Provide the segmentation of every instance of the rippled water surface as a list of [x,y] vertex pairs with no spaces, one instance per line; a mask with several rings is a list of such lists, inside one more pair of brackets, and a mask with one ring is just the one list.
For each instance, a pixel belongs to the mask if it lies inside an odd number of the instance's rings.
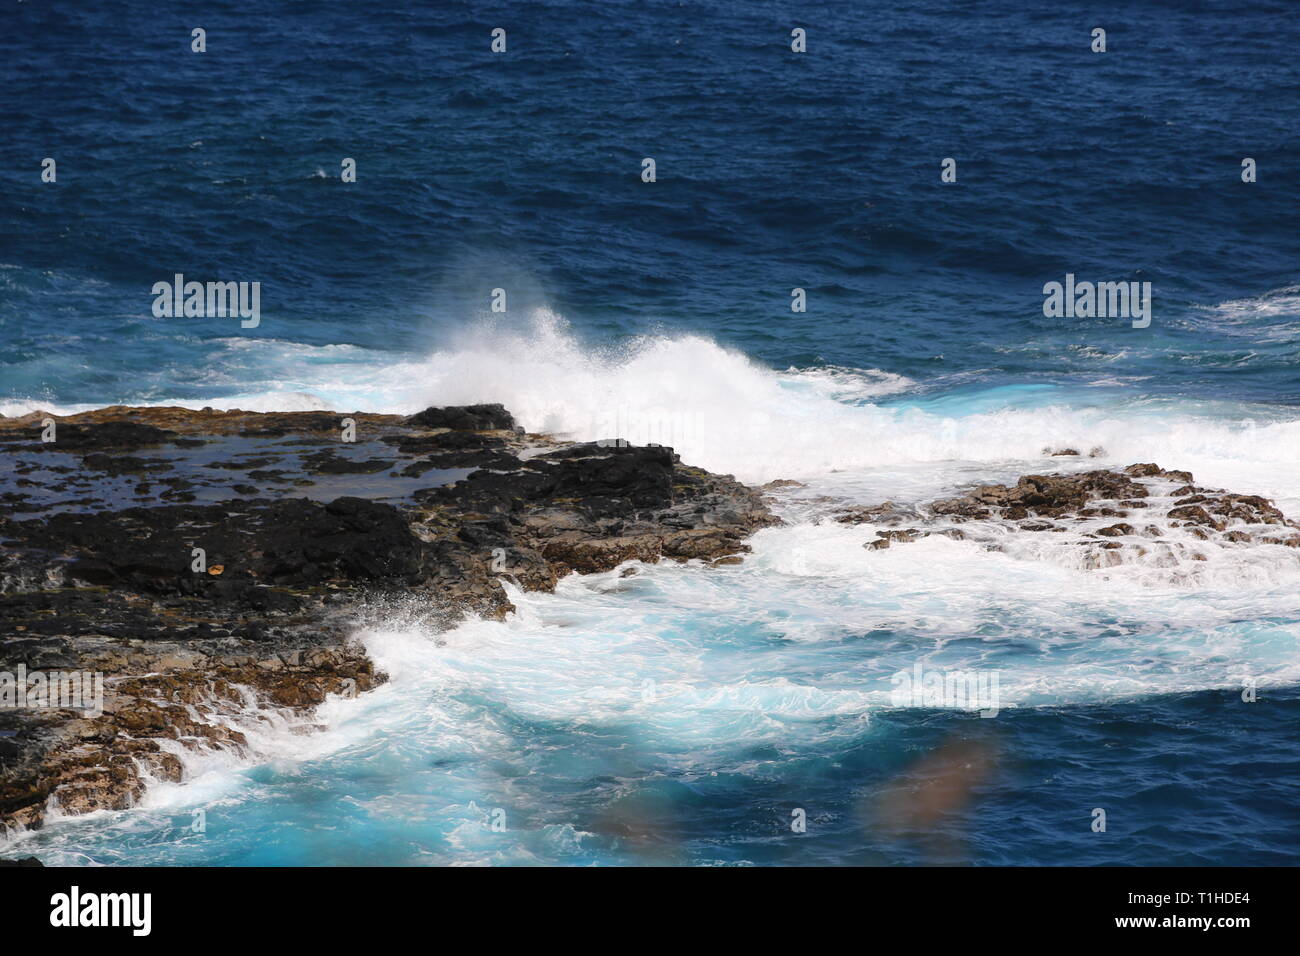
[[[113,6],[10,4],[0,17],[0,414],[136,403],[411,412],[431,404],[504,402],[531,431],[672,444],[685,460],[753,482],[802,480],[777,503],[789,524],[761,532],[743,566],[672,566],[564,580],[555,595],[518,594],[512,619],[429,634],[412,606],[360,635],[393,679],[378,692],[323,707],[320,732],[248,716],[256,759],[189,755],[189,781],[153,788],[142,808],[56,822],[20,844],[49,863],[936,863],[1268,864],[1300,860],[1300,575],[1291,554],[1218,552],[1193,582],[1137,565],[1100,576],[1026,538],[998,553],[939,537],[878,553],[862,549],[871,530],[825,520],[835,505],[926,502],[966,485],[1045,470],[1044,449],[1100,449],[1094,467],[1149,461],[1194,472],[1198,483],[1269,496],[1300,517],[1300,143],[1300,19],[1283,3],[772,4],[441,3],[406,6],[211,2],[203,10],[209,52],[189,53],[192,13],[133,1]],[[1042,285],[1066,276],[1153,283],[1151,327],[1112,318],[1045,318]],[[150,288],[179,272],[198,280],[261,281],[262,320],[154,318]],[[896,676],[917,667],[998,675],[998,716],[895,701]],[[937,780],[960,799],[932,819],[917,814],[912,795]],[[58,159],[58,184],[38,182],[42,157]],[[1092,26],[1108,28],[1108,53],[1089,52]],[[808,29],[808,54],[790,53],[791,27]],[[508,54],[489,53],[494,26],[508,30]],[[957,159],[958,182],[939,183],[942,158]],[[1241,182],[1242,157],[1257,159],[1259,182]],[[342,158],[357,159],[357,183],[339,181]],[[507,313],[488,311],[493,288],[508,291]],[[658,182],[640,181],[642,158],[656,158]],[[791,289],[807,290],[807,312],[791,312]]]

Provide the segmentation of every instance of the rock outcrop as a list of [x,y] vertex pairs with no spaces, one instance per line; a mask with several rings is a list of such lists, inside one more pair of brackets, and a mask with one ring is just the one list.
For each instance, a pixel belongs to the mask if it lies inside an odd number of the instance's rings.
[[629,559],[735,561],[753,530],[775,523],[761,495],[730,478],[683,465],[670,448],[612,443],[567,444],[524,433],[500,404],[428,409],[410,417],[349,413],[264,413],[119,406],[54,420],[53,441],[42,441],[47,415],[0,419],[0,673],[88,671],[103,675],[103,711],[0,705],[0,827],[39,827],[52,800],[68,813],[130,806],[152,779],[180,780],[186,748],[249,748],[242,726],[272,712],[309,730],[312,710],[329,695],[361,693],[385,680],[350,636],[367,617],[400,604],[445,627],[469,613],[500,617],[512,610],[503,580],[524,589],[549,590],[564,574],[606,571]]
[[1073,474],[1024,475],[1014,485],[982,484],[959,496],[938,500],[922,508],[902,509],[891,503],[845,510],[835,516],[842,523],[884,526],[865,547],[880,550],[935,534],[976,541],[993,550],[1009,550],[1013,541],[1023,541],[1008,531],[1059,535],[1062,543],[1076,546],[1081,567],[1094,569],[1115,566],[1130,558],[1169,566],[1186,561],[1205,561],[1208,547],[1235,548],[1269,545],[1300,549],[1300,522],[1289,519],[1267,498],[1198,486],[1188,471],[1166,470],[1153,463],[1138,463],[1119,471],[1096,470]]

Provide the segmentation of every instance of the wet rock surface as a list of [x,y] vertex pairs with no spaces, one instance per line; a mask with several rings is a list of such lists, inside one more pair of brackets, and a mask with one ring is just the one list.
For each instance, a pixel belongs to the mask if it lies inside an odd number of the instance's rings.
[[[1300,522],[1290,519],[1265,497],[1197,486],[1188,471],[1167,470],[1154,463],[1134,463],[1121,471],[1095,470],[1072,474],[1038,474],[1022,476],[1015,484],[980,484],[962,495],[936,500],[923,507],[906,509],[889,502],[843,510],[833,517],[843,524],[871,524],[882,529],[864,546],[875,551],[937,534],[977,542],[989,549],[1030,555],[1035,549],[1019,531],[1053,538],[1050,548],[1072,552],[1074,565],[1089,571],[1130,563],[1178,571],[1193,562],[1206,562],[1215,550],[1278,546],[1300,551]],[[1164,576],[1172,582],[1188,577],[1185,571]]]
[[609,443],[569,444],[522,432],[502,405],[432,408],[410,417],[350,413],[284,413],[116,407],[57,419],[42,413],[0,420],[0,673],[94,672],[103,675],[103,712],[0,704],[0,827],[39,827],[52,801],[67,813],[123,808],[135,802],[151,780],[180,780],[185,748],[249,749],[242,727],[263,712],[312,730],[312,710],[330,694],[358,694],[385,680],[349,635],[386,609],[414,606],[422,618],[443,627],[470,613],[499,617],[512,609],[503,580],[525,589],[551,590],[562,575],[610,570],[628,559],[736,562],[753,530],[775,523],[761,494],[733,480],[682,464],[670,448]]

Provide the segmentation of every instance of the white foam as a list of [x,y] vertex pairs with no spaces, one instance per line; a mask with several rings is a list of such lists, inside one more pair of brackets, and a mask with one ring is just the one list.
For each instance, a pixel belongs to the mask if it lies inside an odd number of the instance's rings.
[[[558,315],[541,308],[524,319],[483,318],[422,360],[347,346],[323,346],[233,337],[213,344],[241,365],[239,375],[262,379],[222,398],[167,400],[156,404],[260,410],[366,410],[407,414],[431,405],[501,402],[530,430],[585,440],[614,437],[670,445],[688,462],[758,484],[776,478],[804,479],[840,472],[875,472],[924,463],[953,474],[972,467],[1056,468],[1061,460],[1042,461],[1043,448],[1106,449],[1096,467],[1144,461],[1195,471],[1197,481],[1300,502],[1300,420],[1286,409],[1189,403],[1133,406],[1079,402],[1051,389],[996,391],[940,401],[905,401],[911,381],[881,370],[837,367],[775,371],[699,335],[646,336],[614,349],[585,345]],[[35,400],[0,405],[6,415],[40,408],[60,415],[92,406],[59,407]],[[238,383],[223,372],[211,385]]]
[[[880,404],[906,394],[910,381],[871,369],[771,370],[702,336],[649,336],[618,349],[587,348],[554,315],[543,311],[523,325],[485,322],[418,362],[341,347],[316,364],[310,347],[284,343],[227,345],[253,362],[267,349],[276,354],[264,390],[217,400],[158,403],[241,408],[327,408],[409,412],[434,404],[503,402],[530,431],[672,444],[686,461],[753,481],[794,476],[811,485],[790,495],[791,525],[760,531],[743,565],[714,570],[664,563],[623,579],[618,572],[563,579],[554,595],[510,591],[518,611],[504,622],[472,620],[438,636],[396,613],[358,635],[390,683],[354,701],[330,700],[316,715],[327,731],[304,736],[292,721],[241,714],[235,724],[250,737],[250,754],[187,753],[187,784],[154,786],[145,800],[152,811],[238,798],[249,759],[289,767],[352,749],[415,755],[421,768],[447,758],[437,784],[448,798],[437,812],[455,825],[453,844],[481,843],[493,761],[525,765],[540,752],[519,727],[620,729],[659,764],[694,773],[733,769],[760,745],[796,749],[860,734],[875,712],[892,706],[890,676],[913,666],[999,672],[1001,707],[1050,705],[1235,686],[1250,678],[1264,687],[1300,682],[1300,626],[1280,622],[1300,620],[1299,556],[1288,550],[1219,548],[1188,587],[1141,566],[1101,575],[1082,570],[1073,550],[1042,534],[1015,532],[1004,552],[937,536],[875,552],[863,548],[876,529],[816,520],[818,500],[923,502],[964,483],[1010,480],[1028,470],[1084,469],[1144,460],[1194,471],[1197,482],[1277,497],[1293,515],[1300,500],[1300,424],[1277,409],[1238,419],[1220,409],[1011,403]],[[408,813],[414,795],[394,792],[370,801],[375,811]],[[1042,458],[1042,449],[1105,447],[1099,459]],[[568,845],[582,836],[560,827],[550,837]],[[566,758],[590,759],[579,745]]]
[[[1292,285],[1272,290],[1263,295],[1226,301],[1214,306],[1200,309],[1205,314],[1204,324],[1221,333],[1243,337],[1262,344],[1285,343],[1293,342],[1300,331],[1300,321],[1295,320],[1300,314],[1300,286]],[[1293,320],[1288,322],[1277,320],[1288,317]]]
[[[268,761],[290,778],[309,760],[330,786],[345,786],[348,773],[393,772],[393,787],[356,799],[364,814],[441,828],[459,861],[527,862],[537,850],[528,840],[506,846],[483,839],[488,809],[508,805],[521,818],[539,810],[546,793],[510,785],[516,775],[554,773],[580,780],[640,773],[649,765],[682,774],[747,773],[781,754],[843,744],[871,731],[873,714],[898,707],[891,678],[920,664],[928,671],[998,675],[997,709],[1085,703],[1214,688],[1236,691],[1249,679],[1267,696],[1268,688],[1300,682],[1300,626],[1276,622],[1300,620],[1300,587],[1284,586],[1173,588],[1118,575],[1107,580],[1052,562],[984,550],[973,542],[934,537],[876,552],[864,549],[871,527],[803,522],[761,531],[751,540],[755,551],[739,566],[715,569],[669,563],[562,579],[554,595],[508,590],[518,610],[505,621],[470,620],[441,635],[414,624],[400,609],[358,635],[389,683],[354,700],[332,700],[316,715],[329,729],[305,736],[289,724],[247,715],[239,725],[253,735],[250,755],[208,754],[189,758],[187,784],[154,786],[137,812],[58,820],[43,835],[22,835],[46,848],[51,861],[76,862],[86,846],[103,862],[117,832],[138,842],[186,808],[265,802],[276,786],[249,780],[248,761]],[[559,828],[545,837],[571,846],[582,835]],[[78,839],[89,826],[95,843]]]

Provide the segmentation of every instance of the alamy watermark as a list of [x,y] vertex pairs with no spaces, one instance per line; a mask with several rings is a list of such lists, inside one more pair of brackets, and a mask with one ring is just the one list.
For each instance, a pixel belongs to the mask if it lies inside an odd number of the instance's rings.
[[65,709],[82,711],[85,717],[100,717],[103,712],[103,676],[102,672],[70,671],[28,672],[25,665],[19,664],[16,672],[0,671],[0,709]]
[[897,672],[890,678],[894,688],[890,696],[892,705],[898,707],[917,707],[946,708],[978,711],[982,718],[996,717],[999,711],[999,676],[997,671],[924,671],[922,663],[918,661],[912,669]]
[[210,282],[185,281],[183,274],[176,273],[172,282],[161,281],[153,284],[152,293],[155,297],[152,310],[156,318],[188,317],[207,318],[240,317],[242,328],[256,328],[260,323],[260,282]]
[[622,405],[610,405],[594,409],[586,433],[602,440],[616,436],[625,440],[632,445],[658,445],[676,448],[694,441],[700,434],[700,423],[698,415],[694,410],[663,407],[646,407]]
[[123,927],[131,929],[133,936],[143,937],[151,934],[152,893],[107,893],[81,892],[79,886],[73,885],[67,893],[57,893],[50,897],[51,912],[49,919],[50,925],[57,928],[100,927]]
[[1066,274],[1065,282],[1050,281],[1043,286],[1043,315],[1050,318],[1098,317],[1132,318],[1132,328],[1146,328],[1150,326],[1152,301],[1151,282],[1076,282],[1074,273]]

